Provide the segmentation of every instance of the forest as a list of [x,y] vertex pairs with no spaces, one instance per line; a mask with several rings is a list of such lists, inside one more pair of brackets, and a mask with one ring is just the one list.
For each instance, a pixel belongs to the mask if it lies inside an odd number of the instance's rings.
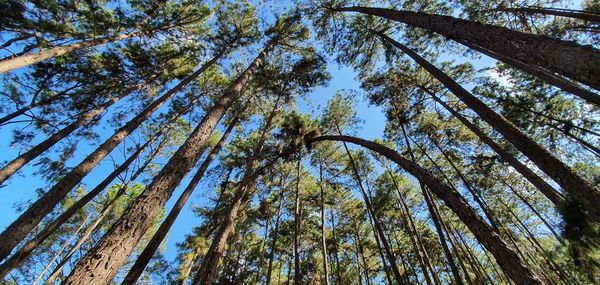
[[553,284],[577,285],[600,284],[600,0],[105,0],[0,0],[0,241],[0,284],[65,284],[69,285],[136,284],[333,284],[518,285]]

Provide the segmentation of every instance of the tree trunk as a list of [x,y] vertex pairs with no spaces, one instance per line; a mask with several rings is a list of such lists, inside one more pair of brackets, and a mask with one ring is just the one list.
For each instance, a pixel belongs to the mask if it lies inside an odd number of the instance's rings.
[[[255,60],[240,75],[227,89],[190,135],[185,142],[170,159],[145,190],[132,204],[124,215],[113,225],[109,231],[89,253],[81,259],[63,284],[109,284],[122,265],[126,262],[127,258],[139,240],[149,227],[172,194],[176,187],[197,161],[200,154],[204,149],[214,129],[229,108],[241,96],[241,90],[245,85],[251,75],[274,45],[274,42],[268,44]],[[218,55],[210,62],[216,62]],[[226,53],[222,50],[220,56]],[[93,268],[92,272],[88,268]]]
[[[78,200],[55,219],[49,223],[27,243],[0,266],[0,279],[2,279],[14,268],[20,265],[32,254],[34,250],[57,230],[61,226],[68,221],[71,217],[85,206],[89,202],[105,189],[116,177],[129,168],[129,167],[138,157],[142,153],[162,134],[158,132],[143,145],[136,150],[133,154],[94,188]],[[152,158],[158,153],[154,151],[151,156]]]
[[295,188],[294,217],[294,239],[293,243],[294,247],[294,285],[298,285],[301,284],[301,276],[300,251],[299,246],[300,248],[301,216],[300,189],[301,173],[301,155],[299,155],[296,168],[297,172],[296,184]]
[[269,256],[268,266],[266,276],[266,282],[265,284],[269,285],[270,283],[272,271],[272,266],[276,249],[276,244],[279,233],[279,229],[281,222],[281,215],[283,204],[284,196],[283,179],[282,177],[280,185],[280,191],[279,202],[277,208],[277,215],[274,230],[274,234],[271,242]]
[[540,35],[529,34],[501,27],[488,25],[443,15],[435,15],[419,12],[403,11],[381,8],[359,7],[344,7],[333,10],[342,11],[357,12],[380,17],[432,31],[448,38],[462,40],[474,43],[489,50],[512,58],[528,64],[546,68],[551,71],[568,77],[598,89],[600,88],[600,65],[596,64],[600,61],[600,53],[595,49],[589,46],[585,46]]
[[98,164],[117,146],[132,132],[136,129],[168,100],[172,97],[185,86],[220,59],[226,53],[222,51],[203,65],[195,72],[186,78],[158,99],[153,102],[140,113],[128,122],[103,143],[92,153],[85,158],[80,164],[75,167],[39,199],[34,203],[14,222],[0,234],[0,240],[4,241],[0,246],[0,259],[4,258],[11,252],[15,245],[25,237],[42,219],[46,215],[51,212],[58,203]]
[[480,52],[488,56],[501,61],[508,65],[526,72],[537,77],[548,84],[552,85],[568,93],[575,95],[588,102],[595,105],[600,106],[600,95],[585,89],[570,81],[558,75],[553,74],[543,67],[530,65],[503,55],[494,52],[472,43],[460,40],[454,40],[467,47]]
[[455,212],[458,216],[469,228],[478,240],[493,254],[501,268],[508,274],[515,283],[520,284],[542,284],[538,277],[528,268],[525,266],[514,250],[507,245],[500,237],[498,233],[488,226],[460,194],[451,188],[445,185],[418,165],[408,160],[401,156],[396,152],[386,147],[369,141],[349,136],[332,135],[306,139],[308,143],[327,140],[350,142],[365,147],[382,155],[395,162],[404,169],[428,186],[438,197],[444,201],[449,208]]
[[523,164],[505,149],[488,136],[476,126],[434,94],[426,91],[435,101],[439,103],[482,141],[487,145],[506,162],[510,165],[533,185],[547,198],[554,204],[558,206],[564,203],[564,199],[551,185],[546,182],[533,171]]
[[503,136],[524,154],[543,171],[555,180],[563,189],[569,193],[584,206],[590,216],[596,221],[600,221],[600,208],[596,206],[600,199],[600,191],[588,181],[582,177],[520,130],[513,124],[501,115],[495,112],[449,77],[444,73],[408,48],[393,40],[386,36],[385,40],[397,47],[412,58],[453,93],[463,102],[479,115],[485,121]]
[[326,226],[325,223],[325,202],[323,184],[323,175],[322,162],[320,159],[319,164],[319,184],[320,192],[321,222],[321,238],[322,254],[323,260],[324,282],[325,285],[329,285],[329,274],[327,258],[328,257],[327,252],[326,238],[325,231]]
[[338,250],[338,246],[337,241],[338,241],[336,232],[336,228],[333,209],[331,209],[330,212],[332,228],[332,233],[334,241],[334,246],[333,244],[334,251],[334,255],[336,263],[336,270],[337,284],[345,284],[342,279],[341,277],[340,264]]
[[185,267],[181,273],[181,274],[177,279],[177,284],[180,285],[185,285],[189,276],[191,273],[194,266],[195,262],[198,258],[199,253],[199,249],[194,249],[191,257],[189,260],[189,264]]
[[101,104],[97,107],[78,117],[79,118],[67,126],[63,128],[16,158],[4,166],[0,171],[0,184],[4,183],[9,178],[26,164],[33,160],[79,128],[100,114],[109,107],[114,104],[134,90],[140,88],[139,84],[128,88],[116,97],[109,100]]
[[23,67],[66,54],[78,50],[102,45],[108,43],[133,37],[137,35],[137,33],[129,33],[108,37],[90,40],[66,46],[59,46],[33,53],[23,55],[0,61],[0,73],[4,73]]
[[[358,225],[354,225],[356,230],[355,237],[358,254],[359,254],[363,263],[364,267],[364,273],[365,283],[368,285],[371,283],[370,279],[368,262],[367,261],[364,253],[364,249],[363,244],[362,244],[359,230]],[[359,273],[360,271],[360,262],[358,262],[359,266]]]
[[178,199],[169,213],[143,250],[138,256],[135,262],[124,279],[121,284],[135,284],[156,251],[168,233],[182,209],[202,178],[204,174],[213,160],[218,154],[233,129],[238,123],[239,117],[237,117],[232,120],[220,139],[218,143],[214,146],[189,183]]

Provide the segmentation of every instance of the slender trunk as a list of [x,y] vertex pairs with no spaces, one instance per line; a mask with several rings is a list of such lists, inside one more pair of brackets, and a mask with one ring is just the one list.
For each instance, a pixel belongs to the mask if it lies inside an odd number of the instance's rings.
[[[381,240],[386,254],[390,263],[391,268],[397,283],[402,283],[403,281],[402,275],[400,273],[397,264],[396,258],[394,254],[389,245],[387,238],[385,237],[383,229],[378,219],[375,215],[373,211],[372,206],[369,199],[367,194],[362,184],[362,180],[358,171],[357,167],[351,154],[345,142],[343,142],[344,148],[347,155],[349,159],[356,181],[363,196],[366,207],[367,207],[368,213],[372,219],[375,229]],[[340,131],[338,128],[338,132]]]
[[128,122],[97,148],[94,152],[89,155],[79,164],[75,167],[39,199],[34,203],[14,222],[0,234],[0,240],[4,241],[0,246],[0,259],[5,257],[11,252],[15,245],[25,237],[47,214],[51,212],[58,203],[97,165],[117,146],[132,132],[136,129],[167,101],[194,79],[220,59],[226,53],[222,51],[201,67],[195,72],[148,106],[140,113]]
[[230,123],[217,144],[212,149],[201,165],[196,173],[192,178],[188,185],[182,193],[167,216],[163,221],[144,249],[138,256],[135,262],[124,279],[121,284],[135,284],[156,251],[168,233],[182,209],[202,178],[204,174],[215,157],[217,156],[232,130],[237,124],[239,119],[236,117]]
[[95,108],[82,115],[76,120],[59,131],[55,133],[26,152],[22,154],[4,166],[0,171],[0,184],[4,183],[9,178],[26,164],[33,160],[63,139],[100,114],[109,107],[114,104],[134,90],[139,88],[141,86],[137,85],[128,88],[116,97],[109,100],[101,104]]
[[51,48],[37,52],[23,55],[0,61],[0,73],[4,73],[23,67],[56,57],[78,50],[102,45],[111,42],[118,41],[136,36],[138,33],[129,33],[108,37],[90,40],[66,46],[60,46]]
[[591,217],[596,221],[600,221],[600,208],[596,206],[600,198],[600,191],[588,181],[579,175],[572,169],[530,138],[513,124],[501,115],[495,112],[449,77],[431,64],[408,48],[389,38],[385,39],[400,49],[416,61],[432,75],[451,91],[462,101],[480,116],[480,117],[501,134],[524,154],[543,171],[555,180],[564,190],[568,192],[585,207]]
[[0,265],[0,279],[4,278],[12,269],[20,265],[32,254],[34,250],[57,230],[61,226],[69,220],[76,212],[80,210],[89,202],[99,194],[119,175],[129,168],[129,167],[138,157],[142,153],[162,134],[158,132],[143,145],[140,147],[125,161],[94,188],[78,200],[55,219],[49,223],[28,242],[10,257],[10,258]]
[[565,17],[569,18],[578,19],[590,22],[600,23],[600,15],[578,10],[564,9],[553,8],[533,7],[506,8],[501,7],[499,8],[493,9],[490,11],[495,11],[517,13],[535,14],[539,14],[557,16]]
[[[390,274],[390,269],[384,254],[379,236],[374,226],[373,220],[369,214],[368,216],[369,224],[370,224],[372,232],[373,232],[376,243],[377,248],[383,267],[384,274],[388,283],[389,284],[393,284],[392,281]],[[395,282],[398,283],[400,282]]]
[[180,285],[185,285],[187,281],[187,279],[192,271],[193,265],[194,267],[195,260],[197,260],[199,253],[199,249],[195,248],[197,249],[194,249],[190,258],[189,257],[189,262],[186,266],[181,273],[181,274],[177,279],[177,284]]
[[355,12],[377,16],[432,31],[449,38],[467,41],[475,43],[494,52],[505,55],[528,64],[546,68],[553,72],[566,76],[595,88],[600,88],[600,66],[596,63],[600,61],[600,53],[595,49],[589,46],[585,46],[540,35],[529,34],[501,27],[488,25],[443,15],[434,15],[420,12],[402,11],[381,8],[359,7],[343,7],[335,10]]
[[501,159],[505,161],[509,164],[541,192],[548,199],[557,206],[564,203],[564,199],[551,185],[546,182],[534,172],[518,160],[509,152],[497,143],[476,126],[434,94],[429,92],[428,93],[431,97],[448,111],[473,133],[483,142],[491,148],[495,153],[499,155]]
[[325,231],[326,226],[325,223],[325,202],[323,184],[323,174],[322,163],[323,162],[319,161],[319,180],[320,196],[321,218],[321,237],[322,255],[323,259],[324,281],[325,285],[329,285],[329,275],[327,257],[328,257],[327,252],[326,238]]
[[32,285],[36,285],[43,278],[45,274],[59,257],[71,242],[84,227],[87,221],[88,221],[92,214],[92,212],[91,211],[81,223],[77,229],[72,233],[70,233],[70,237],[63,243],[59,250],[55,253],[53,257],[38,275],[36,279],[33,281]]
[[301,285],[301,276],[300,251],[299,246],[300,248],[301,216],[300,189],[301,173],[301,155],[299,154],[296,168],[297,174],[295,189],[294,216],[294,273],[294,285]]
[[[357,225],[355,225],[356,234],[355,238],[356,240],[356,244],[358,249],[358,253],[360,254],[361,259],[364,266],[365,282],[368,285],[370,285],[371,281],[370,282],[369,268],[368,263],[365,257],[363,244],[362,243],[359,230]],[[359,268],[360,266],[360,261],[359,263]],[[359,270],[360,272],[360,267]]]
[[493,52],[473,43],[460,40],[455,40],[459,43],[467,47],[480,52],[488,56],[501,61],[515,68],[519,69],[537,77],[548,84],[552,85],[568,93],[575,95],[592,104],[600,105],[600,95],[581,87],[574,83],[558,75],[554,74],[540,66],[530,65],[501,54]]
[[334,255],[336,263],[336,270],[337,284],[344,284],[344,283],[341,277],[340,266],[339,256],[338,251],[338,241],[336,232],[336,228],[333,209],[331,209],[330,212],[332,228],[332,233],[334,241],[333,250],[334,248]]
[[[30,104],[0,118],[0,126],[4,125],[11,120],[17,117],[22,115],[28,111],[37,107],[47,105],[57,100],[64,98],[66,91],[70,91],[74,87],[70,87],[65,90],[61,91],[62,92],[44,100],[40,100],[39,102],[31,102]],[[34,99],[31,100],[34,101],[36,96],[34,94]],[[78,84],[74,85],[77,86]]]
[[540,280],[534,274],[529,268],[525,266],[514,250],[507,245],[500,237],[498,233],[488,226],[460,194],[453,189],[445,185],[421,167],[401,156],[396,152],[384,146],[365,140],[348,136],[323,136],[307,139],[308,143],[327,140],[350,142],[365,147],[382,155],[395,162],[404,169],[428,186],[438,197],[444,201],[449,208],[455,212],[458,216],[469,228],[478,240],[493,254],[501,268],[510,276],[512,280],[518,284],[542,284]]
[[[244,72],[225,93],[206,115],[185,142],[171,158],[146,189],[132,204],[127,211],[111,228],[95,247],[86,254],[79,262],[66,280],[64,284],[105,284],[109,283],[130,254],[141,237],[151,225],[159,211],[163,207],[175,188],[199,158],[199,153],[203,151],[210,136],[218,122],[232,103],[238,98],[239,91],[244,84],[248,77],[248,72]],[[200,69],[194,73],[198,75],[218,60],[227,51],[222,51]],[[188,78],[177,86],[182,86],[193,78]],[[89,271],[88,268],[95,268],[94,272]]]
[[281,215],[283,204],[284,196],[283,179],[282,177],[280,185],[280,189],[279,202],[277,208],[277,215],[274,229],[274,233],[273,237],[271,241],[269,256],[268,266],[266,276],[266,282],[265,284],[269,285],[270,283],[272,271],[272,266],[274,259],[276,248],[277,239],[279,234],[279,229],[281,222]]

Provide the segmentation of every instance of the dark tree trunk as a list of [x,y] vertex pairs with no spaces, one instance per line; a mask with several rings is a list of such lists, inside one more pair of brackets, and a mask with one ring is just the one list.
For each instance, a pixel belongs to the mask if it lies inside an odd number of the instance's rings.
[[497,113],[487,106],[481,101],[459,85],[458,83],[414,52],[406,47],[388,37],[382,35],[383,39],[401,50],[412,58],[460,99],[464,103],[475,112],[486,122],[502,135],[542,170],[547,174],[584,206],[590,216],[596,221],[600,221],[600,208],[596,205],[600,200],[600,191],[588,181],[579,175],[572,169],[530,138],[513,124],[501,115]]
[[569,18],[578,19],[590,22],[600,23],[600,15],[578,10],[564,9],[553,8],[533,7],[507,8],[501,7],[499,8],[493,9],[490,11],[495,11],[516,13],[537,14],[566,17]]
[[153,102],[140,113],[128,122],[97,148],[94,152],[89,155],[79,164],[75,167],[33,204],[14,222],[0,234],[0,240],[4,241],[0,246],[0,259],[6,257],[12,250],[47,214],[51,212],[58,203],[98,164],[117,146],[132,132],[136,129],[167,101],[185,86],[220,59],[226,53],[222,51],[185,79],[158,99]]
[[108,43],[133,37],[137,35],[136,33],[129,33],[115,36],[90,40],[66,46],[60,46],[51,48],[37,52],[23,55],[0,61],[0,73],[4,73],[23,67],[56,57],[78,50],[91,47],[98,46]]
[[238,116],[231,121],[228,127],[225,131],[217,144],[212,149],[174,205],[169,213],[143,250],[138,256],[135,262],[121,284],[135,284],[156,251],[170,230],[176,219],[194,190],[195,190],[202,177],[215,157],[217,156],[229,135],[238,122]]
[[512,58],[528,64],[546,68],[555,73],[566,76],[595,88],[600,88],[600,65],[596,64],[600,61],[600,53],[592,47],[579,45],[573,42],[568,42],[539,35],[529,34],[501,27],[488,25],[443,15],[435,15],[419,12],[403,11],[381,8],[359,7],[344,7],[333,10],[342,11],[357,12],[380,17],[432,31],[446,37],[474,43],[489,50]]
[[458,192],[442,183],[432,175],[416,164],[406,159],[393,150],[378,144],[365,140],[348,136],[322,136],[308,139],[308,143],[327,140],[350,142],[367,148],[380,154],[395,162],[400,166],[425,184],[441,199],[445,202],[447,206],[457,214],[460,219],[464,222],[479,241],[493,254],[501,268],[508,274],[515,283],[520,284],[542,284],[538,277],[525,265],[512,248],[511,248],[500,238],[499,234],[487,225],[475,211]]

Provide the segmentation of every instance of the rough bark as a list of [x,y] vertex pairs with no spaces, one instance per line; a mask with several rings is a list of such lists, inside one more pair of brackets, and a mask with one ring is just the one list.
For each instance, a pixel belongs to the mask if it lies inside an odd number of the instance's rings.
[[43,217],[50,213],[59,202],[99,163],[117,146],[132,132],[136,129],[157,110],[185,86],[220,59],[224,55],[224,51],[219,53],[214,57],[203,65],[196,71],[149,105],[137,115],[129,121],[75,167],[50,189],[39,199],[30,206],[21,216],[0,234],[0,240],[4,241],[0,246],[0,259],[7,256],[18,243],[41,221]]
[[540,35],[529,34],[504,28],[442,15],[436,15],[419,12],[403,11],[382,8],[360,7],[344,7],[333,10],[340,11],[357,12],[377,16],[432,31],[449,38],[463,40],[474,43],[489,50],[512,58],[527,64],[543,67],[553,72],[579,81],[596,89],[600,88],[600,65],[596,64],[600,61],[600,52],[590,46],[583,46],[573,42],[564,41]]
[[441,182],[425,170],[416,164],[401,156],[396,152],[388,148],[370,141],[348,136],[334,135],[322,136],[307,139],[308,143],[328,140],[350,142],[365,147],[382,155],[393,161],[428,186],[434,194],[444,201],[447,206],[463,221],[475,236],[484,246],[488,250],[493,254],[497,262],[500,266],[511,278],[516,284],[543,284],[537,276],[525,265],[512,248],[511,248],[501,239],[500,235],[484,222],[481,218],[459,193]]
[[176,219],[194,190],[195,190],[198,184],[211,163],[221,150],[233,128],[237,125],[238,117],[236,117],[231,122],[216,145],[211,150],[180,196],[167,216],[163,221],[144,249],[138,256],[135,262],[121,284],[135,284],[156,251],[170,230]]
[[127,169],[138,157],[149,146],[160,136],[160,131],[150,139],[143,145],[136,150],[136,151],[94,188],[83,196],[51,222],[49,223],[28,242],[0,266],[0,279],[2,279],[14,268],[18,266],[30,256],[37,247],[49,237],[61,226],[69,220],[77,211],[81,210],[84,206],[98,195],[119,175]]
[[584,206],[590,216],[596,221],[600,221],[600,208],[596,205],[600,200],[600,191],[588,181],[579,175],[572,169],[553,155],[547,150],[533,140],[512,123],[501,115],[494,111],[443,72],[421,57],[413,51],[388,37],[381,35],[387,41],[407,54],[434,77],[438,80],[481,118],[501,134],[518,149],[524,154],[543,171],[547,174]]
[[37,52],[23,55],[0,61],[0,73],[4,73],[23,67],[56,57],[78,50],[96,46],[133,37],[137,35],[136,33],[128,33],[109,37],[95,39],[66,46],[60,46],[51,48]]

